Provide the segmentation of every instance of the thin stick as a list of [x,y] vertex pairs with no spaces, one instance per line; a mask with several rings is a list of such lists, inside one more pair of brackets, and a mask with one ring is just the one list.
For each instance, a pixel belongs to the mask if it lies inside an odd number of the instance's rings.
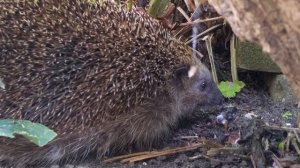
[[189,157],[189,160],[196,160],[200,158],[204,158],[209,160],[212,161],[222,163],[238,163],[238,161],[225,161],[209,157],[209,156],[201,154],[191,157]]
[[274,154],[272,154],[272,158],[274,162],[278,168],[283,168],[283,167],[280,163],[278,157]]
[[254,159],[252,154],[250,157],[253,168],[256,168],[256,166],[257,168],[256,163]]
[[179,24],[179,26],[183,26],[181,27],[185,26],[188,26],[196,24],[201,23],[212,21],[223,19],[224,19],[223,16],[219,16],[217,17],[205,19],[197,19],[191,22],[188,22]]
[[224,25],[222,24],[217,24],[219,25],[215,25],[207,29],[196,36],[195,36],[189,40],[185,42],[186,46],[188,44],[194,40],[199,38],[200,37],[205,35],[211,31],[212,31],[221,27],[222,26]]
[[207,51],[208,53],[211,66],[212,76],[215,83],[217,84],[219,83],[216,71],[216,67],[215,66],[213,54],[211,41],[212,37],[212,35],[209,35],[205,37],[204,38],[206,45]]
[[230,51],[231,70],[232,80],[233,82],[238,80],[237,67],[237,60],[236,51],[235,44],[236,38],[234,34],[233,33],[230,41]]
[[204,146],[204,144],[202,143],[198,143],[190,146],[180,147],[172,149],[162,151],[152,152],[148,154],[136,156],[134,157],[128,158],[121,160],[121,163],[129,162],[130,163],[143,160],[152,158],[160,156],[164,156],[179,153],[194,150],[200,147]]
[[177,9],[185,18],[188,22],[191,22],[191,19],[190,18],[186,13],[181,7],[177,7]]
[[293,139],[292,140],[292,144],[298,155],[300,155],[300,150],[295,138]]
[[124,155],[118,156],[107,159],[102,162],[106,163],[109,163],[119,160],[132,157],[142,155],[146,155],[151,153],[154,151],[148,151],[144,152],[140,152]]
[[195,7],[196,8],[192,1],[193,0],[184,0],[185,3],[187,7],[189,12],[191,12],[195,11]]
[[283,127],[273,126],[263,126],[263,128],[270,130],[274,130],[289,131],[294,131],[300,133],[300,129],[298,128]]
[[180,139],[198,139],[200,137],[198,136],[181,136]]

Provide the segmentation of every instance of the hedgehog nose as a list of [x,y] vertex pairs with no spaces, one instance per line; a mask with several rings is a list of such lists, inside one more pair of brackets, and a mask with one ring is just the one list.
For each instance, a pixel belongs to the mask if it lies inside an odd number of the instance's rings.
[[216,87],[212,93],[211,96],[212,96],[211,99],[210,104],[217,105],[222,105],[224,102],[224,98],[223,96],[217,87]]
[[216,105],[222,105],[224,102],[224,98],[220,92],[220,96],[219,96],[216,101]]

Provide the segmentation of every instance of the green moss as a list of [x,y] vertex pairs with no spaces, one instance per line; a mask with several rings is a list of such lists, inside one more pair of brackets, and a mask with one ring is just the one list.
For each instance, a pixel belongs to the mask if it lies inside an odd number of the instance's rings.
[[237,65],[238,67],[243,69],[259,71],[280,73],[281,71],[279,67],[272,61],[268,54],[264,53],[261,48],[261,47],[254,43],[246,42],[242,42],[238,40],[237,43]]

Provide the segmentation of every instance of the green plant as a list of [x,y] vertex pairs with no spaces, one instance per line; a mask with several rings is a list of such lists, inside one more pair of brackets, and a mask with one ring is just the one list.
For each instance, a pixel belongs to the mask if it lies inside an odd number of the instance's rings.
[[16,133],[17,134],[24,136],[25,138],[39,146],[43,146],[56,137],[57,135],[54,131],[41,124],[32,122],[27,120],[21,120],[5,119],[1,119],[0,122],[0,136],[8,137],[10,138],[14,138]]
[[235,94],[241,91],[241,90],[245,85],[245,83],[241,81],[237,81],[237,80],[233,82],[226,81],[222,81],[222,82],[218,84],[218,87],[224,97],[229,98],[235,97],[237,95]]
[[287,120],[288,119],[290,119],[293,115],[291,112],[287,111],[285,112],[284,112],[281,114],[283,118]]
[[278,148],[280,151],[284,151],[286,143],[286,140],[283,141],[282,141],[278,144]]
[[163,15],[163,13],[169,2],[169,0],[151,0],[150,2],[150,6],[148,12],[149,15],[155,18],[157,18]]

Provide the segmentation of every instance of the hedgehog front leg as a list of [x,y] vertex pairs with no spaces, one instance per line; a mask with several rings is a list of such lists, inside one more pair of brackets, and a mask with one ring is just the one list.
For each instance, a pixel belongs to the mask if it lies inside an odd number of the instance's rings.
[[176,122],[176,120],[172,114],[172,110],[169,109],[170,105],[164,103],[164,106],[160,106],[148,105],[142,108],[137,108],[134,112],[129,115],[122,116],[111,123],[105,129],[105,135],[103,135],[106,141],[102,144],[99,144],[98,153],[101,156],[106,153],[114,153],[123,149],[129,146],[131,147],[135,147],[139,149],[144,149],[150,147],[161,139],[165,135],[167,135],[170,129]]

